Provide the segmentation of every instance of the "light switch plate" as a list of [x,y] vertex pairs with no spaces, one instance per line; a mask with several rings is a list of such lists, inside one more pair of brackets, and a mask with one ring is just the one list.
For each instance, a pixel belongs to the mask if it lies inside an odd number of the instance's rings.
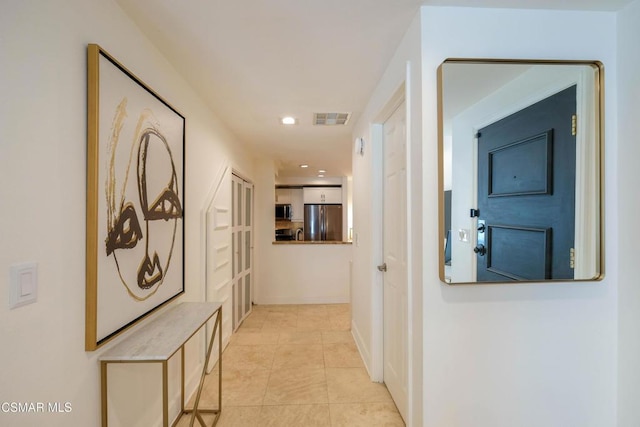
[[470,230],[466,229],[459,229],[458,232],[459,237],[459,241],[464,242],[469,242],[470,238]]
[[14,308],[35,302],[37,301],[38,280],[37,269],[37,263],[33,262],[27,263],[15,264],[10,267],[9,298],[10,308]]

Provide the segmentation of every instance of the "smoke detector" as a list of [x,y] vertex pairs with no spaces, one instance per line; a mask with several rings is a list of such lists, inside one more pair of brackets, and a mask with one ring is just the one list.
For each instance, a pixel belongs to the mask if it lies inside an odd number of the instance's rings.
[[332,126],[333,125],[346,125],[350,117],[350,113],[314,113],[314,119],[313,121],[314,125]]

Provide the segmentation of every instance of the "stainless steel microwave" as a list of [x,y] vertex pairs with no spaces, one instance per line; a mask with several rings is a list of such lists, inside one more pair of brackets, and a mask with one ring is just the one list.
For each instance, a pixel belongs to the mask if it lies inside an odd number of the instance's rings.
[[276,204],[275,207],[275,219],[278,220],[291,220],[292,218],[292,205],[290,204]]

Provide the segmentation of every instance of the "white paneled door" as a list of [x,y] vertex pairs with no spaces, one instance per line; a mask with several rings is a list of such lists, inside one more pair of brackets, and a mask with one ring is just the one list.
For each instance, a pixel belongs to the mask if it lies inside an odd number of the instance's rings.
[[233,302],[232,306],[233,330],[237,328],[245,317],[251,312],[252,304],[253,226],[253,185],[234,174],[232,178],[232,262],[232,269],[233,275],[232,282]]
[[384,269],[383,301],[383,335],[384,381],[391,394],[402,417],[407,421],[408,395],[408,328],[407,243],[406,138],[406,116],[404,101],[394,112],[384,124],[384,194],[383,242],[384,264],[378,268]]

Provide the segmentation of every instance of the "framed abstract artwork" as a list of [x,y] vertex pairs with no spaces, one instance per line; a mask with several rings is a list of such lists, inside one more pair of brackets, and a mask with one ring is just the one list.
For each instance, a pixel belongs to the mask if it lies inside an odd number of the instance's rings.
[[185,118],[176,110],[99,46],[91,43],[88,47],[88,95],[86,265],[86,319],[85,350],[92,351],[157,309],[184,293],[184,184]]

